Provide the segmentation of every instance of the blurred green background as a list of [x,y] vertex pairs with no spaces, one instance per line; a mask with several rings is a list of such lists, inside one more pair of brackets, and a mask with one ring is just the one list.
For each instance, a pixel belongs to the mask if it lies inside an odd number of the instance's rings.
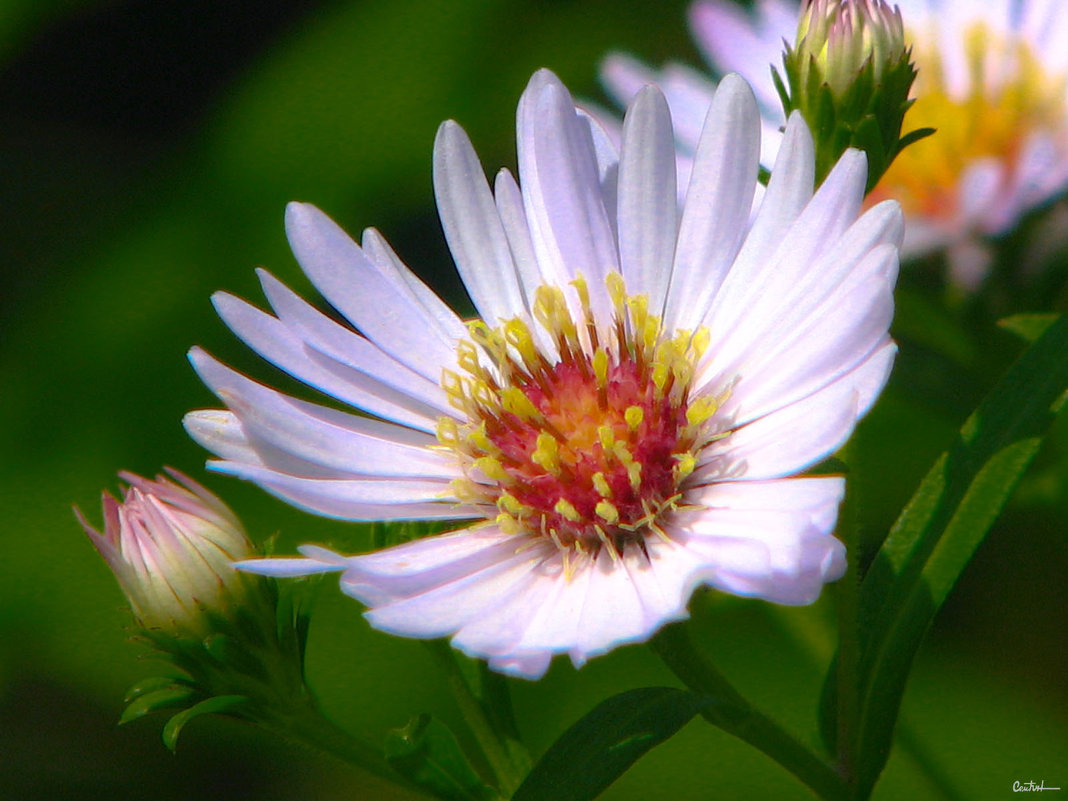
[[[285,244],[281,212],[290,198],[315,202],[355,235],[369,224],[381,229],[403,258],[456,305],[465,305],[433,208],[430,150],[437,124],[450,116],[464,124],[489,171],[514,163],[514,109],[528,76],[541,65],[553,68],[578,95],[606,103],[596,83],[597,62],[611,49],[628,50],[655,64],[670,58],[701,64],[685,29],[685,3],[626,0],[409,0],[405,2],[4,0],[0,4],[0,501],[0,800],[13,799],[369,799],[390,797],[380,786],[344,767],[232,722],[206,718],[189,725],[174,757],[160,744],[158,717],[117,728],[124,689],[152,670],[128,637],[129,616],[116,584],[72,517],[72,503],[99,521],[99,491],[117,488],[116,470],[153,474],[168,463],[204,481],[233,505],[257,540],[280,531],[279,551],[312,539],[355,550],[368,544],[356,527],[312,519],[235,480],[204,475],[204,453],[180,429],[183,412],[215,403],[184,360],[195,342],[255,376],[280,382],[214,318],[208,295],[221,287],[260,303],[253,267],[261,265],[312,298]],[[904,701],[904,742],[891,759],[875,798],[1004,798],[1018,779],[1068,788],[1068,424],[1063,420],[932,627]],[[1026,279],[1003,268],[979,298],[957,299],[940,283],[938,264],[917,265],[903,275],[897,329],[902,348],[892,385],[857,437],[867,556],[924,472],[1021,346],[992,322],[1006,312],[1065,306],[1066,252],[1032,244],[1048,224],[1046,213],[998,246],[1003,265],[1030,264]],[[315,611],[309,651],[309,678],[336,722],[375,739],[422,710],[456,722],[457,713],[423,646],[369,631],[357,607],[326,582]],[[718,665],[752,698],[808,741],[815,742],[815,704],[830,651],[833,589],[814,607],[790,611],[705,593],[694,599],[695,627]],[[617,799],[809,798],[808,791],[763,756],[698,721],[639,763],[604,796]],[[545,681],[513,683],[521,727],[536,753],[600,699],[633,686],[676,683],[645,648],[628,646],[577,671],[559,659]]]

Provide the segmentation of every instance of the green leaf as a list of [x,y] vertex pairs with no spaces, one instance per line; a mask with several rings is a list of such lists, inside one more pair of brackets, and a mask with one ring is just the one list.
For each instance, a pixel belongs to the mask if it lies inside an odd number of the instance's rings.
[[501,797],[494,789],[486,785],[470,765],[452,733],[444,724],[427,714],[422,714],[412,719],[407,726],[390,731],[385,742],[385,757],[393,769],[416,784],[428,790],[439,798],[449,801],[491,801]]
[[861,797],[865,798],[884,767],[907,676],[914,655],[928,626],[1009,497],[1014,486],[1037,452],[1042,438],[1068,393],[1068,316],[1062,316],[1022,356],[965,423],[956,441],[936,462],[901,515],[874,559],[860,590],[860,629],[864,637],[861,667],[861,719],[852,731],[858,745],[857,779]]
[[565,732],[546,752],[514,795],[512,801],[587,801],[598,796],[646,752],[678,731],[697,714],[715,701],[709,698],[675,688],[652,687],[632,690],[606,699]]
[[197,695],[197,691],[187,686],[170,684],[150,691],[145,691],[128,704],[119,720],[120,725],[130,722],[152,712],[165,709],[181,708],[186,706],[189,700]]
[[999,326],[1015,334],[1030,343],[1036,341],[1057,319],[1058,315],[1051,313],[1026,313],[1011,316],[998,321]]
[[164,743],[168,749],[174,753],[180,732],[189,721],[202,715],[229,712],[245,704],[247,700],[243,695],[226,695],[213,697],[200,702],[171,717],[163,728],[162,737]]

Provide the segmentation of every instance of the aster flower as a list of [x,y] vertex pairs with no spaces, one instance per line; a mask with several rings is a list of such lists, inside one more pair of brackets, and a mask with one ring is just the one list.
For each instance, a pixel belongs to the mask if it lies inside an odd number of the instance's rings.
[[103,533],[89,525],[79,510],[74,511],[96,548],[113,571],[141,626],[147,630],[200,638],[212,631],[209,615],[230,616],[235,606],[250,603],[250,577],[243,576],[232,567],[233,561],[250,557],[253,548],[236,517],[219,498],[184,474],[168,468],[169,477],[158,475],[154,481],[124,472],[119,476],[130,485],[123,489],[121,502],[105,491],[102,496],[105,527]]
[[[1068,6],[1055,0],[897,0],[918,74],[913,90],[916,103],[905,116],[906,129],[935,128],[936,134],[903,150],[876,187],[870,202],[890,197],[900,200],[908,221],[902,252],[908,258],[946,248],[955,279],[972,287],[984,276],[988,259],[980,237],[1000,235],[1012,229],[1023,214],[1064,191],[1068,183]],[[781,64],[783,41],[794,41],[798,23],[798,5],[788,0],[756,0],[752,15],[728,0],[701,0],[692,7],[690,19],[697,44],[718,73],[737,71],[752,83],[760,103],[766,131],[778,129],[785,121],[768,67]],[[613,56],[606,62],[602,76],[609,92],[625,103],[649,80],[661,84],[672,108],[680,151],[680,164],[685,165],[696,142],[691,122],[702,115],[711,97],[712,82],[693,70],[671,64],[657,73],[624,56]],[[779,137],[773,133],[765,139],[765,163],[771,163]]]
[[800,115],[791,116],[763,202],[750,223],[758,169],[760,116],[750,87],[735,75],[720,83],[698,146],[686,206],[678,208],[672,126],[667,104],[657,88],[642,90],[626,114],[620,152],[553,74],[541,70],[530,80],[517,109],[519,181],[501,169],[492,192],[466,134],[451,120],[440,127],[434,149],[434,187],[449,248],[480,318],[464,323],[397,259],[377,231],[367,230],[359,246],[321,212],[303,203],[288,206],[285,225],[295,255],[312,282],[352,328],[317,311],[265,272],[259,274],[273,314],[224,293],[214,303],[227,324],[262,356],[312,387],[371,416],[352,414],[283,395],[224,366],[197,348],[190,354],[197,372],[230,410],[192,412],[185,421],[192,436],[221,458],[211,464],[315,513],[353,520],[469,520],[456,530],[354,557],[304,545],[301,558],[247,561],[241,568],[281,576],[340,571],[342,590],[368,605],[371,624],[393,634],[426,638],[451,636],[454,645],[498,670],[528,677],[543,675],[554,653],[567,653],[577,665],[622,643],[643,641],[666,622],[686,617],[689,595],[699,584],[786,604],[807,604],[844,571],[844,547],[832,535],[844,480],[834,476],[792,477],[841,446],[884,385],[896,348],[888,336],[902,218],[895,202],[882,203],[858,219],[866,173],[863,154],[851,150],[813,194],[813,141]]

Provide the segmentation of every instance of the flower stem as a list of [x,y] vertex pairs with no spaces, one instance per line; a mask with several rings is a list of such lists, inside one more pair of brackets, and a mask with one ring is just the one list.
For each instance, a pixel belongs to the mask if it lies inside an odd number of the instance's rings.
[[711,706],[702,714],[711,723],[764,752],[806,785],[825,801],[847,801],[850,796],[849,789],[833,768],[818,757],[774,721],[750,705],[719,671],[695,648],[683,624],[665,627],[652,641],[653,648],[665,663],[691,691],[725,701],[724,707]]
[[[859,696],[860,680],[859,670],[860,652],[858,612],[860,581],[858,567],[860,544],[858,521],[857,484],[856,480],[847,482],[847,489],[840,513],[836,534],[847,550],[846,571],[836,585],[837,595],[838,643],[836,684],[837,688],[837,735],[838,771],[851,786],[855,780],[856,748],[854,729],[859,717],[860,700]],[[848,445],[842,455],[843,460],[851,455]]]
[[445,668],[448,684],[466,722],[479,745],[485,758],[496,778],[498,789],[505,798],[511,798],[525,777],[526,771],[516,758],[514,749],[509,749],[491,721],[482,703],[470,686],[457,661],[457,655],[445,641],[432,641],[427,643]]
[[258,720],[260,725],[285,739],[330,755],[375,776],[382,781],[406,791],[402,797],[414,799],[427,799],[426,793],[392,769],[380,751],[362,739],[342,729],[323,716],[314,702],[309,698],[303,703],[294,703],[275,716]]

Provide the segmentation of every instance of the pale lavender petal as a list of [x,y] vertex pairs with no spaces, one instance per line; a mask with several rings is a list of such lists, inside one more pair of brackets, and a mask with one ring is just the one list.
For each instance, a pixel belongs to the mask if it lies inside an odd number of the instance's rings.
[[647,295],[653,314],[661,314],[674,256],[677,227],[677,188],[675,178],[675,157],[669,113],[664,97],[652,87],[647,87],[638,97],[625,117],[620,166],[620,195],[619,218],[621,271],[630,293]]
[[[308,305],[266,273],[261,273],[261,279],[270,299],[287,311],[283,319],[276,318],[227,293],[213,294],[213,302],[219,315],[241,339],[264,358],[310,386],[338,399],[384,417],[406,423],[412,422],[424,430],[433,426],[439,415],[453,412],[439,383],[430,381],[381,351],[366,339],[336,323]],[[364,375],[353,376],[353,370]]]
[[534,249],[545,276],[558,286],[564,287],[579,273],[587,280],[595,312],[604,316],[608,308],[603,286],[604,277],[612,270],[618,271],[618,254],[600,189],[599,170],[589,126],[580,121],[569,94],[554,76],[541,71],[532,78],[520,104],[520,126],[518,139],[520,182]]
[[[845,443],[856,422],[873,400],[888,376],[894,353],[893,343],[888,343],[855,368],[822,389],[792,404],[745,425],[718,444],[707,450],[710,465],[720,460],[732,466],[732,473],[747,479],[769,479],[795,474],[828,456]],[[700,467],[695,476],[702,472]]]
[[292,398],[251,380],[204,354],[199,354],[194,363],[201,378],[237,415],[247,436],[335,473],[338,477],[359,474],[401,477],[415,476],[452,479],[461,475],[458,466],[435,449],[437,439],[427,434],[369,418],[345,413]]
[[698,149],[680,225],[671,282],[668,291],[664,317],[667,328],[692,329],[701,321],[740,247],[747,227],[758,170],[759,138],[758,113],[751,89],[738,76],[728,76],[720,84],[709,110],[706,126]]
[[436,331],[435,326],[413,324],[415,320],[429,321],[424,309],[410,290],[398,280],[390,280],[338,226],[321,212],[310,205],[292,203],[287,207],[286,226],[292,249],[303,269],[321,293],[365,335],[385,352],[427,378],[437,380],[440,376],[440,368],[454,359],[454,344],[439,337],[427,338],[427,330]]
[[434,149],[434,181],[436,198],[444,232],[458,270],[466,288],[483,320],[492,325],[515,316],[515,310],[523,308],[524,302],[508,242],[480,162],[465,132],[454,121],[447,121],[439,128]]

